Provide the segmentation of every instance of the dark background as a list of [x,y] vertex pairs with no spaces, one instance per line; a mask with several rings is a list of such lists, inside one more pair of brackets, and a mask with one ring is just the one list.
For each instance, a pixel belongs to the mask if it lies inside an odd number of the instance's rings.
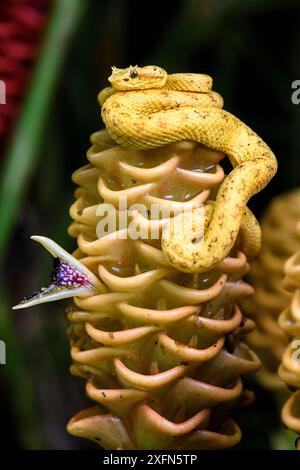
[[[4,251],[1,282],[1,305],[0,338],[7,343],[7,365],[0,365],[0,417],[3,428],[1,443],[6,448],[72,449],[90,448],[94,445],[66,435],[65,425],[73,414],[88,404],[82,383],[67,372],[70,362],[63,302],[42,305],[31,309],[12,312],[11,306],[46,282],[51,268],[51,258],[28,237],[33,234],[47,235],[71,252],[76,243],[66,234],[70,220],[68,209],[73,200],[74,185],[71,181],[71,172],[86,163],[85,154],[89,146],[89,135],[102,126],[96,94],[106,85],[111,65],[120,66],[153,64],[162,66],[169,72],[202,72],[214,76],[214,89],[223,95],[226,108],[247,123],[271,146],[279,161],[279,172],[265,190],[251,200],[249,205],[258,217],[272,196],[299,184],[300,106],[291,104],[292,81],[300,78],[300,5],[298,1],[286,0],[231,1],[213,0],[157,1],[87,0],[71,37],[58,74],[59,78],[49,104],[41,142],[35,149],[35,158],[22,192],[22,198],[12,217],[11,234]],[[288,441],[281,435],[274,440],[274,435],[281,426],[274,397],[247,378],[258,398],[254,405],[236,414],[245,436],[238,448],[292,448],[292,440]],[[3,152],[2,158],[5,178],[5,163],[16,135],[12,129],[10,143]]]

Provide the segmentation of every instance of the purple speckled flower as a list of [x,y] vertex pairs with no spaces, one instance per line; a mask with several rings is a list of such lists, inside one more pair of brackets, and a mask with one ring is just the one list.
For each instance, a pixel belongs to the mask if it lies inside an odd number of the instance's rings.
[[58,287],[68,287],[72,288],[77,287],[91,287],[92,285],[86,276],[78,270],[72,267],[60,258],[56,257],[53,261],[53,271],[51,275],[51,283],[55,284],[57,288]]
[[78,260],[64,250],[53,241],[45,237],[36,236],[32,238],[40,243],[54,256],[53,265],[53,270],[51,274],[50,283],[47,287],[43,287],[29,296],[25,298],[17,305],[12,308],[16,309],[23,308],[42,303],[75,296],[85,296],[98,291],[102,292],[105,288],[101,281]]

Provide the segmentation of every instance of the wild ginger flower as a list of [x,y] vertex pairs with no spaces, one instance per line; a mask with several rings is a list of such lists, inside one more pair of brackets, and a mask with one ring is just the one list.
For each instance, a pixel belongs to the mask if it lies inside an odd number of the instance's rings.
[[[282,409],[281,418],[286,427],[300,435],[300,249],[299,249],[285,262],[284,269],[285,276],[283,282],[283,287],[293,294],[290,304],[280,315],[278,320],[280,326],[291,340],[284,352],[282,357],[282,361],[278,370],[279,376],[286,384],[292,392]],[[300,436],[296,442],[296,448],[300,451]],[[297,227],[298,236],[300,234],[300,222]]]
[[38,236],[32,236],[31,238],[39,243],[51,253],[54,257],[53,268],[51,275],[50,283],[47,287],[43,287],[29,296],[24,298],[19,304],[13,307],[13,309],[20,309],[47,302],[54,301],[75,296],[83,297],[89,295],[98,291],[103,292],[105,288],[99,279],[79,261],[52,240],[46,237]]
[[300,189],[296,188],[292,190],[274,197],[265,211],[261,219],[262,237],[262,248],[258,257],[252,264],[249,275],[249,280],[255,289],[255,299],[244,304],[244,308],[255,321],[257,326],[254,332],[248,338],[249,343],[260,357],[264,357],[264,364],[256,376],[263,386],[271,390],[284,392],[285,387],[282,381],[278,378],[277,371],[285,349],[288,343],[288,337],[282,330],[278,324],[278,318],[281,312],[289,306],[293,295],[282,287],[282,278],[284,274],[284,264],[287,259],[300,248],[300,237],[296,230],[296,225],[300,217]]

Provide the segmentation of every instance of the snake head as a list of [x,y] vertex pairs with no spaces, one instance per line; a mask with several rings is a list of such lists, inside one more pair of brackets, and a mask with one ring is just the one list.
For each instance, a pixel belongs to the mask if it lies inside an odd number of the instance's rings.
[[146,89],[161,88],[165,85],[167,78],[167,72],[163,69],[157,66],[147,66],[143,67],[135,66],[130,66],[130,67],[122,69],[116,67],[112,67],[112,74],[108,79],[112,85],[114,89],[121,91],[130,90],[141,90]]

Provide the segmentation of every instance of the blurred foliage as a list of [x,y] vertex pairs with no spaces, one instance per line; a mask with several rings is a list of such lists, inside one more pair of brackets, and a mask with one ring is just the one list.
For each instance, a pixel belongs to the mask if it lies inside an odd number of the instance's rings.
[[[8,244],[3,245],[5,256],[3,271],[0,322],[0,338],[4,328],[9,329],[12,339],[6,365],[7,377],[19,377],[12,393],[10,382],[6,383],[1,369],[1,416],[9,423],[6,446],[16,448],[30,447],[67,449],[93,446],[65,435],[65,424],[72,414],[84,406],[84,389],[79,380],[71,377],[67,371],[70,362],[62,303],[49,304],[12,314],[9,306],[47,281],[51,260],[41,249],[28,239],[31,234],[47,235],[72,252],[76,243],[67,236],[67,228],[70,222],[68,214],[74,188],[70,178],[73,171],[86,163],[85,157],[90,133],[101,127],[100,112],[96,98],[99,90],[105,86],[111,65],[121,66],[154,63],[172,71],[206,72],[214,77],[214,88],[224,96],[226,109],[233,112],[258,132],[271,146],[278,158],[280,170],[270,185],[250,202],[250,206],[258,216],[272,196],[299,184],[300,163],[298,158],[300,143],[298,135],[300,108],[291,103],[291,83],[300,76],[299,52],[300,48],[300,5],[298,0],[176,0],[169,3],[155,0],[147,3],[134,0],[87,0],[65,61],[48,60],[43,55],[40,60],[48,63],[49,73],[59,74],[60,80],[55,93],[49,94],[48,74],[42,74],[35,85],[44,99],[50,96],[38,130],[32,133],[28,121],[26,139],[16,147],[14,157],[21,165],[25,164],[26,146],[30,146],[30,159],[25,178],[14,180],[12,173],[8,173],[12,156],[8,153],[3,173],[6,190],[2,205],[12,208],[9,215],[13,232]],[[277,432],[281,427],[275,399],[250,379],[249,388],[255,388],[257,400],[250,408],[241,410],[237,415],[243,430],[244,438],[238,448],[292,448],[293,442]],[[42,440],[27,442],[21,431],[23,419],[14,403],[23,396],[18,388],[23,381],[28,387],[24,402],[33,403],[32,409],[37,419],[37,434]],[[17,182],[18,203],[11,203],[9,189]],[[26,117],[36,123],[38,111],[32,106]],[[69,12],[65,11],[63,19],[69,19]],[[14,144],[19,137],[17,126]],[[59,44],[54,55],[61,53]]]

